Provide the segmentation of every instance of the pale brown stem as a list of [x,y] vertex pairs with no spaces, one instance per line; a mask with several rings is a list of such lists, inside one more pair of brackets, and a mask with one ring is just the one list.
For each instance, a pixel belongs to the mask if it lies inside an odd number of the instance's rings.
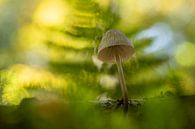
[[127,113],[128,109],[128,90],[127,89],[125,80],[122,66],[122,62],[120,56],[121,55],[115,55],[117,67],[119,75],[119,80],[121,87],[122,94],[124,107],[124,113]]

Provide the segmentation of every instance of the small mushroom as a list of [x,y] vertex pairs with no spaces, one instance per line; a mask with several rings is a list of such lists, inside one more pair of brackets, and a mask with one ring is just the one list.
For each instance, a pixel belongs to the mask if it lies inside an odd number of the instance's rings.
[[125,80],[122,65],[122,61],[127,59],[131,56],[133,55],[134,51],[133,46],[126,36],[121,32],[117,30],[112,30],[109,30],[104,34],[99,47],[98,52],[98,59],[99,59],[104,62],[112,63],[116,63],[119,75],[119,80],[121,87],[123,101],[124,109],[125,114],[128,110],[128,91],[127,89]]

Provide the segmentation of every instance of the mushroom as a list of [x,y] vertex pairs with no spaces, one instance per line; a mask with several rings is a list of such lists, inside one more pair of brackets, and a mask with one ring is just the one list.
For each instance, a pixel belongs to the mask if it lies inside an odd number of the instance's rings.
[[125,114],[128,110],[128,92],[124,76],[122,65],[122,61],[127,59],[131,56],[132,56],[134,52],[133,45],[123,33],[117,30],[115,30],[111,29],[113,30],[109,30],[103,35],[98,51],[98,59],[104,62],[111,63],[116,63],[119,75],[119,80],[121,88],[123,101],[124,108],[124,112]]

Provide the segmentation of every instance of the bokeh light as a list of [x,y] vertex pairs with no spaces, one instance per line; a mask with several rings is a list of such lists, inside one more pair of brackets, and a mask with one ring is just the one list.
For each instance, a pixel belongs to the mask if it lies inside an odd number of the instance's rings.
[[35,11],[34,18],[35,22],[48,26],[57,26],[62,25],[65,21],[67,17],[68,12],[69,10],[68,11],[68,6],[66,6],[66,3],[62,0],[55,0],[57,1],[50,0],[46,0],[41,3],[40,4],[37,8],[36,13]]
[[194,59],[195,51],[195,45],[193,43],[187,42],[185,42],[181,44],[177,47],[176,54],[176,56],[175,56],[178,63],[183,66],[195,66],[195,57]]

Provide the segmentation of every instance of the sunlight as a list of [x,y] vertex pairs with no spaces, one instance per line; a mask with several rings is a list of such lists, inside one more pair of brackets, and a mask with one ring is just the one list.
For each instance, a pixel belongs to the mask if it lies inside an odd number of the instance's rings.
[[[146,20],[146,19],[149,20],[148,17],[149,15],[147,14],[151,14],[154,16],[159,13],[159,15],[174,15],[181,12],[183,13],[186,10],[181,10],[182,6],[183,5],[185,1],[183,0],[159,0],[161,1],[153,0],[148,1],[142,0],[121,0],[120,5],[119,3],[120,8],[119,13],[120,11],[121,20],[119,25],[117,26],[120,28],[124,30],[125,31],[127,31],[127,29],[136,29],[139,24],[140,24]],[[129,27],[124,27],[127,26]],[[148,20],[147,22],[149,22]]]
[[162,1],[158,1],[157,4],[157,8],[156,9],[162,13],[167,14],[174,13],[180,11],[181,8],[185,1],[183,0],[160,0]]
[[9,69],[7,73],[7,77],[10,78],[9,81],[4,90],[3,96],[3,100],[6,102],[13,104],[18,104],[23,98],[33,96],[26,90],[29,88],[40,89],[44,89],[49,91],[64,90],[67,88],[67,81],[70,79],[66,77],[57,76],[45,70],[33,67],[27,65],[17,64],[19,65],[15,65]]
[[[43,44],[48,41],[49,41],[55,44],[60,46],[73,48],[76,49],[91,48],[92,46],[92,45],[88,40],[81,38],[75,38],[68,35],[66,35],[62,32],[54,31],[41,28],[39,28],[36,26],[32,24],[28,25],[27,25],[21,28],[19,32],[19,40],[21,47],[25,49],[30,48],[37,45]],[[28,43],[28,45],[25,44]]]
[[32,97],[25,89],[20,87],[21,88],[14,87],[10,85],[7,85],[7,86],[2,96],[3,102],[3,103],[7,104],[11,104],[18,105],[21,101],[23,98],[27,98]]
[[185,43],[183,43],[178,46],[176,51],[175,56],[177,63],[183,66],[195,66],[195,57],[194,59],[195,51],[195,45],[191,43],[187,42]]
[[47,1],[42,1],[42,2],[38,7],[34,15],[35,22],[48,26],[55,26],[62,25],[64,23],[66,16],[68,13],[68,8],[64,2],[65,1],[59,0],[54,1],[52,0],[45,0]]
[[[131,29],[137,28],[137,27],[140,23],[144,17],[143,15],[144,15],[144,12],[142,10],[139,10],[139,7],[138,7],[138,1],[135,1],[133,0],[133,1],[130,1],[130,0],[121,0],[121,2],[119,6],[120,6],[120,17],[121,17],[121,20],[118,26],[119,28],[123,29],[125,32],[127,29],[131,28]],[[150,1],[147,1],[148,4],[151,4],[151,2]],[[125,26],[129,26],[129,27],[125,27]],[[129,26],[130,24],[131,26]],[[127,13],[127,12],[129,12]]]
[[40,29],[34,25],[32,24],[28,24],[30,25],[26,25],[22,27],[21,27],[18,33],[19,35],[18,34],[19,47],[16,48],[19,48],[23,50],[25,50],[33,47],[39,45],[43,44],[46,38],[47,38],[44,31]]
[[0,8],[3,4],[4,0],[0,0]]

